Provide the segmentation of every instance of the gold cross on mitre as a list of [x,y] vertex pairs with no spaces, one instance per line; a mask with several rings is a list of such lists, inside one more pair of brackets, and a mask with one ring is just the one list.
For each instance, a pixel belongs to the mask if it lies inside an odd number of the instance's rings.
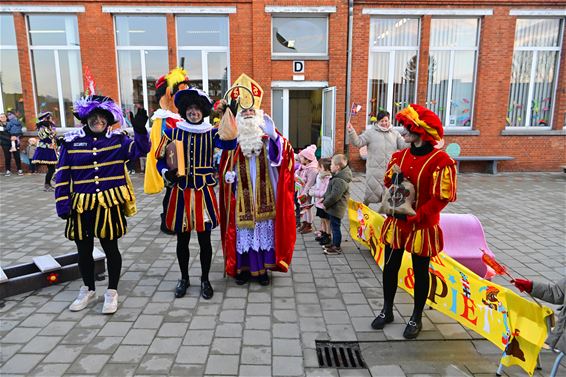
[[[240,105],[238,111],[239,111],[243,108],[249,108],[253,100],[253,104],[252,108],[257,110],[261,108],[261,103],[264,92],[260,85],[250,77],[243,72],[233,83],[232,88],[234,88],[230,94],[231,99],[238,100]],[[243,87],[249,90],[242,89],[239,87]]]

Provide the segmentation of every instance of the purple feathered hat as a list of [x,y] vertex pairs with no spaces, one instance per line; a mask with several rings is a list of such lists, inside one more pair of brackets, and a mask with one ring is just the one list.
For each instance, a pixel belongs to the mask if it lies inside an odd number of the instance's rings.
[[84,124],[87,124],[87,118],[95,111],[101,112],[107,117],[110,125],[115,123],[124,124],[124,120],[121,108],[109,97],[94,95],[89,96],[78,99],[74,104],[74,116]]

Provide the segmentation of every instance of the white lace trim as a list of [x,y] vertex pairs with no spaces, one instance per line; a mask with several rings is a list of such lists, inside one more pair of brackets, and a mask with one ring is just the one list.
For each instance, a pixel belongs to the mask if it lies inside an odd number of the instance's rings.
[[268,220],[262,221],[256,223],[254,228],[237,228],[237,240],[236,249],[239,254],[247,253],[251,249],[257,251],[261,250],[268,251],[274,248],[274,224],[273,220]]
[[211,130],[213,127],[210,123],[204,122],[200,124],[191,124],[184,120],[183,120],[176,122],[176,127],[189,132],[194,133],[199,133],[197,134],[205,133]]
[[153,114],[151,118],[151,120],[159,119],[172,118],[178,120],[182,120],[181,116],[168,110],[162,109],[157,109]]

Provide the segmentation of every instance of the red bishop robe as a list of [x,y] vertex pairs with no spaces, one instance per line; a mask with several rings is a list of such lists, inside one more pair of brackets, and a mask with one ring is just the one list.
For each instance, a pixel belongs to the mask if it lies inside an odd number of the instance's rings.
[[[275,264],[274,271],[287,272],[292,258],[296,237],[296,222],[294,208],[294,152],[290,143],[280,135],[281,155],[281,162],[278,168],[277,194],[275,206]],[[235,210],[236,206],[235,183],[226,183],[225,178],[226,172],[235,170],[240,150],[239,144],[235,151],[223,151],[219,167],[220,193],[221,233],[223,250],[225,261],[225,270],[228,276],[236,277],[236,225]]]

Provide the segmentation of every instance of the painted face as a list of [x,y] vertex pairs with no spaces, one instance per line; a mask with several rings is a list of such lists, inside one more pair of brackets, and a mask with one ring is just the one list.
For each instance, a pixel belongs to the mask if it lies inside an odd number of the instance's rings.
[[92,116],[88,118],[87,123],[89,127],[90,130],[95,133],[100,133],[105,131],[108,125],[107,120],[106,118],[102,116],[97,114]]
[[408,143],[414,143],[420,139],[420,135],[413,133],[412,133],[405,128],[402,129],[401,134],[403,137],[405,142]]
[[203,119],[203,115],[202,112],[198,106],[193,104],[188,107],[186,111],[186,117],[190,123],[198,123]]

